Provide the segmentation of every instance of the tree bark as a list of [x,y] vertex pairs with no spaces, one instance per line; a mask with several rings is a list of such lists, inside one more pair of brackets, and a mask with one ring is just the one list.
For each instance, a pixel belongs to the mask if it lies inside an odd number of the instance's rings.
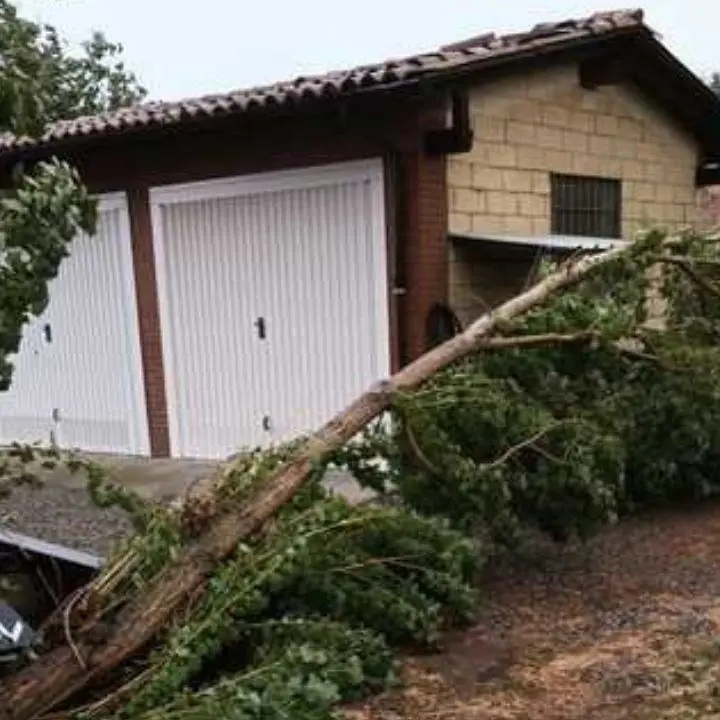
[[463,332],[414,361],[388,380],[382,381],[361,396],[307,440],[294,459],[278,469],[245,507],[234,507],[218,516],[208,529],[188,547],[178,561],[168,566],[146,593],[133,599],[119,614],[103,636],[97,632],[81,633],[74,643],[62,646],[41,657],[26,669],[10,677],[0,688],[0,718],[11,720],[28,720],[52,709],[141,650],[164,629],[175,611],[182,607],[188,597],[205,583],[217,564],[232,553],[240,541],[258,531],[273,514],[296,493],[316,464],[331,452],[341,447],[389,407],[393,392],[416,388],[438,371],[482,348],[490,334],[504,323],[543,303],[554,293],[577,282],[595,268],[617,258],[625,250],[617,248],[598,255],[589,256],[567,264],[525,292],[479,318]]

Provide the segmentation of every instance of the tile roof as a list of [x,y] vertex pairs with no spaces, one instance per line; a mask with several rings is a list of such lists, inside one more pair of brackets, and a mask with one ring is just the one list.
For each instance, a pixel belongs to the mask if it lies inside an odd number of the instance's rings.
[[599,12],[585,18],[538,24],[529,31],[500,36],[490,33],[442,47],[437,51],[316,76],[300,77],[271,85],[173,102],[151,102],[97,115],[54,123],[40,139],[20,138],[7,134],[0,136],[0,151],[50,144],[72,138],[105,135],[136,129],[175,125],[194,119],[215,117],[292,105],[303,101],[346,96],[371,90],[406,85],[423,76],[441,74],[468,67],[480,66],[489,61],[561,48],[574,42],[620,31],[645,29],[642,9]]

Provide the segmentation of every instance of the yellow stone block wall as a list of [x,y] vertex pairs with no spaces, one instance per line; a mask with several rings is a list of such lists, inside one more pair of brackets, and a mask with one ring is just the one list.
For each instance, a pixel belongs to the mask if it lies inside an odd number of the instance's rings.
[[[471,232],[516,235],[542,235],[550,233],[550,172],[614,178],[622,180],[622,234],[629,238],[645,224],[676,226],[694,222],[696,210],[695,175],[699,152],[695,141],[631,85],[611,85],[588,91],[579,86],[577,66],[573,64],[534,72],[478,86],[470,95],[470,109],[475,134],[474,147],[467,153],[451,157],[448,163],[449,223],[451,232]],[[464,315],[473,315],[482,308],[474,300],[483,293],[477,279],[488,273],[472,272],[464,250],[452,247],[450,262],[450,303]]]

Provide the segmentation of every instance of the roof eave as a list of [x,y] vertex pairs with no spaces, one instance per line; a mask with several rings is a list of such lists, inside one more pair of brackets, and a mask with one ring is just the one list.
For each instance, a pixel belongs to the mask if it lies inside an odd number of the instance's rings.
[[310,98],[268,107],[235,108],[209,116],[191,118],[181,115],[175,120],[118,128],[106,128],[93,132],[57,138],[41,139],[30,145],[0,150],[0,161],[10,163],[25,159],[30,160],[56,152],[114,138],[131,138],[151,135],[158,132],[183,131],[212,124],[224,119],[257,116],[271,116],[277,112],[285,114],[294,113],[301,107],[317,107],[327,103],[345,103],[354,100],[393,94],[412,88],[428,90],[455,84],[460,84],[479,73],[492,76],[495,69],[502,69],[540,58],[562,55],[587,47],[592,47],[615,38],[641,34],[650,32],[645,26],[638,24],[618,27],[598,33],[590,33],[577,37],[571,37],[566,40],[530,43],[526,49],[520,51],[516,47],[496,56],[490,57],[479,56],[475,62],[463,61],[454,66],[440,68],[392,82],[357,88],[336,95],[319,98]]
[[637,48],[644,62],[636,63],[632,73],[636,83],[649,89],[665,107],[666,111],[675,116],[695,137],[699,144],[704,158],[720,158],[720,99],[708,85],[685,65],[662,44],[653,37],[648,40],[638,41]]
[[181,116],[174,120],[114,128],[85,134],[79,134],[56,138],[40,139],[29,145],[0,149],[0,164],[11,164],[16,162],[37,160],[57,152],[66,152],[72,149],[119,139],[132,139],[180,132],[185,133],[212,127],[220,123],[229,123],[241,119],[284,117],[291,117],[301,110],[311,112],[333,107],[340,107],[370,98],[376,99],[404,92],[410,95],[425,96],[431,88],[422,88],[418,77],[375,86],[362,87],[341,94],[319,98],[307,98],[268,107],[235,108],[210,115],[199,115],[195,117]]

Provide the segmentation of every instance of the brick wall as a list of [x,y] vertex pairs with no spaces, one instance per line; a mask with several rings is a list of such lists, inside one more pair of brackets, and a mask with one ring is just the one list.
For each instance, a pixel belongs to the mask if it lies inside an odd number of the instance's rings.
[[144,188],[134,188],[127,191],[128,209],[130,217],[133,260],[144,383],[151,452],[152,457],[167,457],[170,453],[170,447],[161,328],[157,293],[155,259],[153,244],[151,215],[148,190]]
[[[471,152],[451,158],[448,164],[449,220],[450,231],[542,236],[550,232],[550,172],[618,178],[622,181],[622,234],[628,238],[644,224],[677,225],[695,221],[696,206],[694,181],[698,157],[696,143],[632,86],[612,85],[588,92],[579,86],[577,65],[542,70],[481,86],[470,93],[470,105],[476,140]],[[467,252],[454,247],[450,253],[450,300],[462,315],[475,315],[481,308],[476,299],[484,293],[479,278],[488,274],[461,267],[467,261]]]
[[404,283],[406,292],[402,299],[401,325],[403,329],[403,361],[414,360],[426,350],[425,320],[433,303],[446,301],[448,294],[448,280],[447,225],[448,217],[447,194],[445,186],[447,176],[445,156],[430,157],[421,151],[406,155],[407,197],[408,201],[407,224],[408,230],[405,243],[404,264]]

